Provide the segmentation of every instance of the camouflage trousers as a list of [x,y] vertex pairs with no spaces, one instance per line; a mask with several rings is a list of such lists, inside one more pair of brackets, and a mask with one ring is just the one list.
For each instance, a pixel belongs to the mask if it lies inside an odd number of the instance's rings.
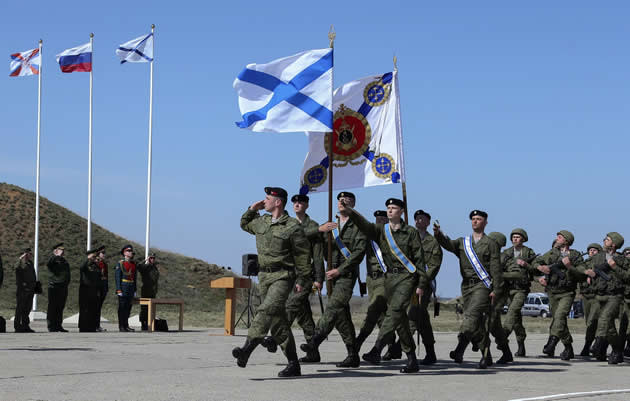
[[287,350],[291,353],[295,354],[296,350],[295,341],[287,319],[286,306],[286,302],[289,295],[294,289],[295,277],[291,277],[282,279],[267,278],[262,272],[259,278],[259,290],[262,302],[257,309],[254,319],[248,331],[248,339],[262,339],[271,331],[271,335],[275,341],[281,348],[286,356]]
[[586,326],[585,341],[590,343],[595,338],[600,312],[600,305],[595,296],[593,295],[588,296],[582,295],[585,322]]
[[508,310],[506,315],[503,320],[503,328],[506,338],[514,331],[517,342],[524,342],[526,338],[526,331],[523,324],[521,311],[526,299],[527,299],[528,291],[516,290],[510,290],[508,298]]
[[630,298],[624,298],[624,303],[620,307],[620,313],[619,317],[620,321],[619,332],[620,336],[625,334],[626,338],[630,338],[630,327],[629,322],[630,316]]
[[490,311],[490,297],[489,299],[490,289],[480,282],[472,285],[465,283],[462,284],[461,289],[463,302],[464,314],[462,322],[460,326],[460,334],[470,341],[478,345],[481,350],[488,346],[486,334],[487,332],[487,323],[486,319]]
[[364,322],[360,330],[365,336],[369,336],[372,332],[376,325],[381,328],[387,308],[387,298],[385,292],[385,277],[383,276],[373,278],[368,274],[366,281],[368,292],[368,306]]
[[352,321],[349,304],[357,278],[353,275],[344,277],[340,276],[332,283],[332,293],[328,295],[327,305],[324,313],[318,321],[316,330],[323,335],[327,335],[335,328],[339,333],[344,343],[348,347],[354,347],[355,333],[354,325]]
[[380,328],[377,341],[383,344],[393,344],[395,336],[394,331],[398,334],[402,350],[404,353],[414,352],[415,348],[415,343],[411,334],[407,312],[409,307],[412,294],[415,294],[418,278],[416,274],[411,274],[405,271],[400,273],[388,273],[385,280],[385,284],[386,296],[388,300],[387,309],[384,320]]
[[600,315],[597,324],[596,337],[605,337],[610,344],[614,344],[618,337],[617,338],[618,333],[615,325],[615,321],[619,316],[620,307],[623,305],[623,295],[616,295],[602,296],[598,295],[596,298],[600,308]]
[[431,345],[435,344],[435,341],[428,308],[430,303],[432,291],[430,286],[425,286],[423,294],[420,304],[419,303],[412,301],[417,298],[415,291],[412,294],[412,299],[408,312],[409,325],[411,334],[413,336],[417,330],[422,338],[422,343],[426,345]]
[[564,345],[572,344],[573,340],[568,327],[567,316],[569,313],[575,297],[575,292],[554,293],[550,292],[548,294],[552,316],[552,321],[549,330],[549,335],[558,337]]
[[307,342],[311,339],[315,331],[315,323],[312,316],[312,312],[309,298],[311,294],[311,289],[313,285],[312,281],[306,283],[303,291],[299,292],[292,291],[287,299],[286,308],[288,324],[290,328],[295,320],[302,329]]

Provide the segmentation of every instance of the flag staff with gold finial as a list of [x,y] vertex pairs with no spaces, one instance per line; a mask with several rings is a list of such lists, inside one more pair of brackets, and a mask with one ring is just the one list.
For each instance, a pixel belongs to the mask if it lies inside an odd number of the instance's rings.
[[[402,193],[404,205],[405,224],[409,224],[409,215],[407,201],[406,178],[405,180],[404,174],[401,174]],[[401,167],[401,173],[404,169],[404,160],[402,157],[403,148],[402,150],[402,139],[401,137],[400,148],[401,146],[400,152],[401,154],[399,158]],[[394,72],[396,73],[398,72],[397,63],[397,57],[394,53],[393,60],[394,68]]]
[[[38,94],[37,117],[37,139],[36,162],[36,195],[35,216],[34,261],[33,260],[36,278],[38,278],[39,246],[39,225],[40,207],[39,209],[40,201],[40,148],[41,126],[41,109],[42,87],[42,78],[43,62],[41,61],[38,68]],[[33,304],[32,311],[37,313],[37,293],[33,299]],[[39,41],[39,50],[40,60],[44,59],[41,57],[43,41],[41,38]]]
[[154,51],[155,45],[155,37],[154,33],[155,29],[155,24],[151,24],[151,33],[153,36],[153,56],[150,62],[150,83],[149,106],[149,127],[148,150],[148,161],[147,184],[146,223],[145,242],[145,260],[148,259],[150,248],[150,241],[151,195],[152,164],[152,148],[153,108],[153,79],[154,61],[155,55]]
[[[328,221],[332,223],[333,219],[333,172],[334,152],[333,148],[334,144],[334,72],[334,52],[333,55],[333,67],[331,70],[331,79],[332,83],[331,88],[331,107],[333,114],[333,127],[329,136],[328,159],[329,164],[328,167],[328,212]],[[327,257],[328,269],[332,268],[332,252],[333,236],[331,230],[328,233],[328,252]],[[333,24],[332,23],[328,35],[330,48],[334,50],[334,42],[336,35]]]
[[[91,215],[92,209],[92,142],[93,116],[93,68],[90,68],[89,77],[89,135],[88,143],[89,141],[88,162],[88,201],[87,224],[87,244],[86,251],[92,250],[92,219]],[[93,46],[93,40],[94,34],[90,32],[90,49],[92,53],[92,62],[94,53]]]

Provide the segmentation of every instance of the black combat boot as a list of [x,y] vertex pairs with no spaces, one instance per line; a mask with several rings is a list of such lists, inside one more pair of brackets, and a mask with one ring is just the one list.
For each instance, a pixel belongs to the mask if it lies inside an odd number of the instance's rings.
[[601,337],[596,337],[594,341],[594,342],[589,349],[590,354],[595,357],[597,358],[599,356],[600,352],[601,344],[604,339]]
[[623,348],[625,341],[620,335],[612,344],[614,344],[610,355],[608,358],[608,364],[616,364],[624,362],[624,355],[623,357],[624,350]]
[[451,351],[449,354],[450,358],[454,360],[457,363],[462,363],[463,361],[463,357],[465,350],[469,343],[469,341],[464,335],[460,334],[458,336],[458,343],[455,350]]
[[586,338],[584,346],[579,355],[580,356],[585,357],[589,357],[590,355],[590,349],[592,344],[592,340]]
[[410,352],[406,353],[407,357],[407,364],[402,368],[400,370],[401,373],[415,373],[419,371],[419,365],[415,354],[415,350]]
[[303,344],[300,345],[300,349],[308,354],[310,351],[310,353],[317,352],[318,354],[318,348],[322,342],[326,339],[326,335],[318,331],[315,332],[315,333],[307,343]]
[[267,336],[263,338],[261,345],[265,348],[266,348],[268,352],[273,353],[277,351],[278,346],[276,342],[273,338],[272,336]]
[[473,342],[472,345],[471,350],[474,352],[478,352],[479,350],[479,345],[477,343]]
[[247,364],[249,358],[254,349],[260,344],[262,340],[257,338],[255,339],[250,339],[248,336],[243,347],[235,347],[232,351],[233,357],[237,359],[237,365],[240,367],[245,368]]
[[298,361],[295,347],[291,343],[291,346],[287,347],[286,352],[288,363],[286,367],[278,373],[278,377],[294,377],[301,376],[301,370],[300,365]]
[[555,349],[560,339],[556,336],[550,336],[547,343],[543,348],[543,353],[550,357],[554,357],[555,353]]
[[526,352],[525,348],[524,341],[519,341],[517,340],[518,347],[517,351],[514,355],[518,357],[524,357],[526,356]]
[[596,337],[593,345],[590,350],[591,354],[599,361],[606,361],[606,353],[608,346],[608,341],[603,337]]
[[563,360],[567,361],[575,357],[573,349],[572,344],[568,343],[570,344],[565,344],[565,349],[561,352],[560,356],[561,360]]
[[497,348],[502,351],[503,354],[499,360],[497,360],[497,364],[506,364],[512,362],[513,362],[513,356],[508,343],[507,342],[502,346]]
[[348,354],[346,358],[341,362],[336,364],[336,367],[343,368],[356,368],[360,366],[360,359],[358,353],[356,353],[354,346],[350,346],[346,346]]
[[317,363],[321,361],[321,359],[320,354],[318,350],[314,350],[316,351],[307,352],[305,357],[303,357],[299,358],[299,362],[304,363]]
[[387,351],[384,356],[383,354],[382,360],[387,361],[393,360],[396,359],[401,359],[402,357],[402,351],[400,343],[400,341],[396,341],[396,342],[390,345],[389,346]]
[[437,360],[436,357],[434,346],[434,344],[424,344],[426,353],[425,357],[420,363],[423,365],[430,365],[435,364]]
[[479,362],[478,367],[480,369],[485,369],[493,365],[493,361],[489,345],[485,356],[483,350],[482,351],[482,356]]
[[630,357],[630,336],[627,336],[626,339],[626,345],[623,353],[625,357]]
[[367,353],[362,355],[363,360],[374,364],[380,364],[381,358],[381,352],[385,345],[378,340],[377,340],[372,349]]
[[369,335],[366,331],[362,330],[361,330],[358,335],[355,339],[354,343],[355,345],[355,351],[358,355],[363,344],[368,337]]

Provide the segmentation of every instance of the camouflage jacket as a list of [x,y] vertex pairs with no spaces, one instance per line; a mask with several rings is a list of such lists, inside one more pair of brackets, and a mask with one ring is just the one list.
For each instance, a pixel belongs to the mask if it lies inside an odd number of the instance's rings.
[[[259,263],[261,270],[261,279],[267,275],[272,279],[285,279],[297,275],[297,283],[302,286],[311,281],[311,247],[302,227],[297,219],[289,217],[286,212],[277,220],[273,223],[271,215],[267,214],[261,216],[255,211],[248,208],[241,218],[240,225],[243,230],[255,236]],[[268,273],[263,272],[265,268],[269,269],[279,267],[283,270]]]
[[[359,266],[364,257],[368,245],[366,237],[352,220],[348,219],[339,232],[340,239],[351,254],[347,259],[340,250],[334,238],[332,240],[332,260],[333,266],[327,269],[335,268],[339,270],[340,276],[346,276],[358,277],[359,273]],[[332,234],[330,235],[326,234],[326,246],[328,243],[328,238],[332,238]]]
[[16,282],[17,292],[25,292],[34,293],[37,279],[35,270],[34,265],[32,261],[26,261],[22,258],[23,259],[19,259],[15,267]]
[[427,232],[424,238],[425,239],[421,239],[422,248],[423,248],[426,265],[427,278],[429,281],[434,280],[439,272],[441,265],[443,257],[443,253],[441,248],[436,238]]
[[[594,281],[592,278],[589,283],[588,277],[585,277],[579,284],[580,294],[587,297],[592,297],[596,295],[596,290],[594,286]],[[585,260],[584,265],[585,270],[594,268],[593,259],[589,257],[589,258]]]
[[[558,268],[555,272],[551,271],[547,277],[547,291],[553,293],[558,293],[574,291],[576,290],[578,282],[584,279],[584,273],[585,267],[583,259],[579,251],[572,249],[569,250],[569,257],[572,267],[568,269],[562,264],[563,257],[560,250],[556,248],[553,248],[543,255],[539,256],[534,260],[533,267],[537,269],[541,265],[553,266],[555,263]],[[539,271],[537,275],[542,275]]]
[[[480,261],[483,266],[492,279],[492,283],[491,288],[497,297],[502,296],[505,288],[501,263],[499,245],[485,234],[476,242],[472,240],[472,246]],[[452,240],[447,236],[440,232],[436,237],[439,244],[445,249],[458,257],[460,266],[460,272],[463,280],[480,279],[469,260],[465,252],[464,245],[464,237]]]
[[312,278],[315,282],[323,283],[325,279],[324,274],[324,262],[323,239],[322,233],[318,232],[319,224],[313,220],[306,213],[304,221],[300,223],[311,246]]
[[[421,240],[418,231],[413,227],[406,224],[402,220],[400,229],[391,232],[396,244],[400,250],[416,267],[416,273],[419,277],[418,288],[425,288],[429,285],[430,281],[424,269],[426,263]],[[380,247],[383,257],[384,262],[389,272],[395,269],[406,271],[407,269],[399,259],[394,254],[385,235],[385,224],[380,224],[372,223],[365,219],[361,214],[351,208],[351,212],[350,217],[369,240],[375,241]]]
[[619,295],[624,294],[626,285],[625,284],[629,277],[629,273],[627,263],[625,257],[619,253],[613,253],[613,259],[616,263],[616,268],[612,269],[609,265],[606,258],[606,252],[599,252],[591,258],[592,262],[588,266],[589,268],[596,269],[600,269],[608,276],[609,280],[607,280],[598,274],[590,280],[597,295]]
[[[521,290],[525,290],[529,291],[535,270],[532,264],[537,256],[535,252],[530,248],[526,246],[522,247],[520,256],[518,258],[514,258],[515,250],[513,246],[502,252],[501,257],[504,271],[503,276],[509,289]],[[529,264],[526,266],[521,266],[516,262],[521,259]]]

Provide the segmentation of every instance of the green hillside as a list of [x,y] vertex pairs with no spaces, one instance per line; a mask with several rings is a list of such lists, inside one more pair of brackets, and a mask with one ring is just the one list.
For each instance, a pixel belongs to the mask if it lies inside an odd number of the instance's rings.
[[[215,320],[224,307],[224,291],[209,289],[209,280],[233,274],[219,266],[197,259],[164,250],[152,248],[158,255],[158,260],[161,273],[159,297],[173,297],[185,299],[186,318],[192,317],[192,323],[205,326],[211,325],[204,318],[206,312],[210,312],[208,320],[212,314]],[[39,275],[45,293],[38,297],[38,310],[46,311],[47,301],[46,291],[48,276],[46,262],[52,254],[51,247],[60,242],[65,242],[66,257],[71,267],[72,280],[69,290],[69,296],[64,317],[78,312],[78,290],[79,268],[85,259],[87,220],[75,213],[40,196]],[[24,247],[34,247],[35,193],[10,184],[0,183],[0,252],[4,266],[4,283],[0,291],[0,315],[9,318],[14,315],[15,301],[15,273],[14,266]],[[139,244],[112,233],[98,225],[92,223],[92,236],[93,244],[107,246],[107,262],[109,266],[110,290],[104,306],[105,318],[116,321],[117,300],[115,295],[114,268],[120,257],[120,249],[127,243],[133,244],[138,258],[144,257],[144,247]],[[137,313],[136,306],[132,313]]]

